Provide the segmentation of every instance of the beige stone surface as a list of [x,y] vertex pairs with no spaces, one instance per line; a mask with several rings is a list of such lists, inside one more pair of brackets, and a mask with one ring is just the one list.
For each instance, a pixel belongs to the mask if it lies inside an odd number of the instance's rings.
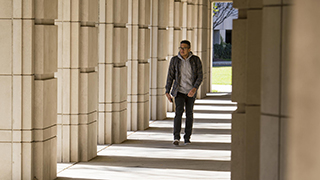
[[282,4],[283,2],[283,5],[294,5],[295,0],[283,0]]
[[54,179],[56,176],[56,144],[57,142],[55,138],[42,142],[37,142],[33,143],[33,152],[34,156],[33,162],[37,164],[37,166],[34,170],[34,176],[38,179],[43,179],[47,178],[50,179]]
[[247,1],[249,0],[233,0],[233,7],[240,9],[243,9],[249,7],[247,5]]
[[126,140],[127,139],[126,134],[127,124],[127,113],[124,109],[124,111],[117,112],[113,112],[112,115],[113,122],[112,123],[112,142],[110,143],[115,143],[117,144],[122,142]]
[[[107,59],[103,60],[102,61],[102,62],[109,63],[113,63],[113,53],[114,55],[113,48],[114,45],[113,44],[115,39],[114,38],[114,29],[113,24],[108,24],[106,25],[105,40],[105,58]],[[106,43],[107,42],[109,43]]]
[[53,73],[57,71],[57,36],[58,38],[57,29],[58,31],[57,26],[49,25],[35,25],[35,50],[36,48],[35,55],[34,68],[35,74],[46,74]]
[[113,14],[114,21],[116,24],[120,24],[123,25],[127,23],[128,21],[128,11],[123,11],[123,9],[127,10],[128,8],[128,1],[126,0],[117,0],[112,3],[114,3],[113,6],[114,16]]
[[60,100],[61,102],[62,103],[58,106],[61,106],[61,113],[69,113],[71,109],[71,98],[70,98],[72,93],[71,92],[71,74],[71,70],[69,69],[61,69],[59,70],[63,72],[59,72],[62,73],[60,77],[61,84],[60,85],[60,92],[62,93],[58,95],[60,95],[62,99]]
[[149,83],[145,83],[149,81],[150,73],[149,75],[150,69],[149,71],[150,65],[149,63],[139,63],[138,68],[138,76],[139,80],[138,85],[138,93],[140,94],[144,94],[149,92]]
[[80,20],[83,22],[97,22],[98,20],[99,0],[83,0],[79,2],[80,6]]
[[[80,90],[80,70],[78,69],[71,69],[70,90],[70,96],[66,96],[71,98],[70,105],[70,112],[73,114],[77,114],[79,111],[79,103],[81,102],[79,98]],[[89,84],[91,85],[95,85],[92,87],[87,87],[90,88],[95,88],[96,84]],[[93,81],[92,83],[94,83]],[[96,94],[95,92],[94,94]]]
[[34,83],[35,88],[34,91],[35,94],[34,99],[34,115],[33,128],[37,128],[41,129],[46,128],[55,124],[56,124],[57,114],[57,80],[55,79],[50,79],[48,80],[35,80]]
[[122,28],[114,28],[113,45],[112,50],[113,48],[113,60],[112,62],[117,65],[121,66],[125,64],[127,60],[127,53],[123,53],[123,52],[127,52],[128,48],[128,41],[127,36],[128,38],[128,32],[126,28]]
[[92,72],[90,73],[80,73],[80,77],[79,100],[79,113],[84,114],[92,113],[93,112],[97,110],[97,74],[96,72]]
[[[163,89],[165,88],[166,82],[167,77],[168,67],[169,62],[167,61],[158,61],[157,64],[157,88],[160,89],[160,88]],[[164,94],[165,90],[164,91],[160,94]]]
[[233,180],[245,180],[246,175],[245,177],[246,165],[245,167],[246,159],[246,155],[245,151],[246,147],[246,114],[244,113],[238,113],[234,112],[232,115],[232,139],[231,152],[232,150],[231,159],[232,159],[231,164],[231,173],[232,171],[231,178]]
[[279,98],[281,98],[280,90],[281,74],[281,65],[282,61],[281,52],[281,7],[265,7],[263,10],[263,36],[262,43],[262,66],[261,101],[261,109],[262,113],[278,115],[280,109]]
[[139,34],[138,49],[139,49],[138,56],[139,61],[147,62],[147,61],[150,57],[150,49],[149,51],[150,45],[150,30],[148,29],[144,29],[140,28],[139,30]]
[[195,5],[191,4],[188,4],[187,7],[188,14],[187,15],[187,20],[188,18],[187,25],[187,29],[190,29],[191,28],[193,24],[193,19],[194,21],[193,16],[194,15],[193,10],[194,9],[193,6]]
[[[5,20],[1,19],[0,22],[0,30],[1,28],[0,35],[0,40],[1,38],[0,47],[1,47],[0,50],[1,56],[0,60],[2,65],[1,64],[0,70],[0,74],[10,74],[13,65],[11,61],[12,57],[12,43],[13,43],[11,38],[12,36],[12,29],[11,20]],[[10,44],[10,46],[7,45]]]
[[[70,10],[71,8],[71,1],[69,0],[65,1],[67,0],[58,0],[58,18],[55,20],[60,21],[71,21],[71,14],[72,14]],[[73,6],[76,6],[74,2]]]
[[288,163],[288,142],[289,136],[288,131],[289,127],[289,123],[291,119],[292,118],[286,117],[281,117],[280,120],[281,120],[280,124],[281,128],[280,129],[280,151],[280,158],[279,162],[280,166],[279,172],[280,170],[280,179],[286,179],[286,178],[288,174],[286,173],[288,169],[287,168],[289,167],[287,163]]
[[[61,29],[58,34],[59,38],[58,41],[59,47],[58,45],[59,50],[57,51],[59,51],[58,55],[60,56],[58,59],[58,67],[63,68],[70,68],[71,66],[72,60],[69,59],[73,58],[72,59],[74,58],[72,52],[72,50],[76,49],[72,46],[76,46],[76,44],[75,43],[74,45],[71,36],[75,36],[71,34],[78,34],[79,31],[75,31],[74,27],[78,24],[68,23],[70,22],[65,22],[60,25],[57,26]],[[78,58],[77,61],[79,61]]]
[[259,179],[260,175],[259,168],[260,170],[260,141],[261,143],[260,137],[261,139],[260,132],[260,106],[246,106],[246,151],[245,149],[246,157],[245,163],[246,171],[246,179]]
[[127,99],[127,90],[126,86],[127,78],[127,68],[125,67],[118,67],[113,69],[114,76],[113,77],[113,94],[112,101],[115,102],[119,103]]
[[280,0],[262,0],[263,2],[264,7],[266,5],[282,5],[283,2]]
[[[103,0],[105,1],[104,5],[105,3],[105,14],[102,15],[105,15],[106,23],[113,23],[114,10],[113,7],[114,9],[113,3],[114,5],[114,0]],[[100,3],[104,3],[102,2],[100,1]]]
[[12,77],[10,76],[0,76],[0,85],[1,83],[0,90],[0,100],[1,98],[0,105],[0,112],[2,119],[2,120],[0,123],[0,129],[11,129],[12,127],[12,103],[11,98],[12,100],[12,94],[11,90],[12,86]]
[[139,9],[140,14],[139,18],[139,22],[144,25],[149,25],[150,23],[150,12],[151,8],[150,7],[151,1],[149,0],[140,0],[139,3],[140,1],[139,6],[140,4]]
[[94,27],[81,27],[80,30],[80,68],[89,68],[96,67],[98,62],[98,28]]
[[81,40],[80,35],[81,31],[80,27],[80,23],[78,22],[74,22],[72,23],[71,24],[71,54],[71,67],[74,68],[78,68],[80,64],[79,57],[80,59],[80,48],[79,48]]
[[[177,55],[177,54],[179,51],[178,46],[179,48],[182,37],[181,34],[182,36],[182,31],[180,30],[174,30],[174,40],[173,45],[174,43],[173,47],[174,51],[173,49],[173,55]],[[192,52],[194,49],[194,44],[192,44]]]
[[12,158],[11,160],[12,154],[12,150],[11,143],[0,143],[1,147],[1,151],[0,155],[1,159],[0,170],[0,178],[3,179],[11,179],[12,177],[13,172],[12,170],[12,166],[8,164],[12,164]]
[[54,0],[56,1],[36,0],[38,1],[31,1],[30,4],[31,2],[34,6],[34,11],[36,20],[37,19],[42,19],[46,20],[51,19],[56,19],[58,16],[58,1]]
[[34,76],[23,76],[22,79],[22,89],[23,87],[22,96],[22,105],[23,109],[22,114],[23,121],[21,122],[24,129],[32,129],[33,125],[33,111],[34,95],[33,97],[34,89]]
[[247,62],[246,66],[247,72],[247,81],[246,85],[247,85],[246,103],[251,104],[255,104],[259,105],[261,101],[261,67],[261,57],[262,25],[262,10],[249,10],[248,13],[248,18],[247,41]]
[[282,53],[281,60],[281,107],[281,115],[289,117],[290,115],[289,109],[290,101],[289,95],[288,92],[290,89],[289,83],[290,81],[290,74],[289,76],[290,68],[290,62],[291,62],[288,55],[291,51],[287,48],[290,45],[288,40],[290,35],[289,36],[290,25],[287,19],[290,19],[291,7],[287,7],[285,6],[283,7],[282,8],[283,12],[282,19],[283,22],[282,27],[282,45],[281,49]]
[[16,53],[12,53],[12,73],[15,74],[22,74],[22,20],[18,19],[19,20],[13,20],[12,23],[13,32],[12,33],[12,52],[14,52]]
[[166,59],[166,58],[168,54],[168,45],[167,47],[168,41],[168,31],[166,30],[159,29],[158,32],[158,54],[157,52],[158,58],[159,60],[163,60]]
[[168,26],[169,18],[169,6],[168,4],[169,0],[158,0],[158,24],[159,28],[166,28]]
[[82,125],[79,126],[79,134],[80,138],[79,145],[79,149],[80,161],[87,161],[91,159],[96,156],[97,146],[97,131],[96,133],[97,126],[96,121],[90,124]]
[[[101,103],[105,102],[106,98],[105,94],[106,92],[106,86],[105,88],[106,79],[105,74],[106,74],[105,70],[106,72],[106,65],[104,64],[98,64],[98,87],[99,85],[98,94],[98,99],[99,105],[103,105],[99,103]],[[104,110],[104,108],[100,108],[99,106],[99,111],[102,110]],[[112,68],[111,65],[110,66],[109,64],[110,68]]]
[[22,146],[22,154],[25,155],[21,157],[22,161],[21,164],[25,167],[22,171],[22,177],[25,179],[29,179],[27,178],[33,177],[33,172],[31,166],[32,168],[32,159],[31,161],[32,155],[32,144],[30,143],[24,143],[20,146]]
[[261,130],[260,155],[260,177],[259,179],[263,180],[278,179],[280,173],[279,170],[279,161],[280,163],[279,154],[279,147],[280,141],[279,137],[281,132],[279,132],[280,128],[279,127],[280,123],[279,121],[279,117],[270,116],[266,115],[262,115],[261,118],[261,126],[260,124]]
[[1,6],[0,17],[3,18],[11,18],[13,13],[13,4],[11,0],[4,0],[0,1],[0,8]]
[[[24,20],[22,23],[22,29],[23,27],[22,36],[22,48],[23,58],[22,65],[23,63],[22,72],[24,74],[33,74],[34,72],[34,63],[35,63],[33,59],[34,58],[34,54],[33,50],[34,46],[33,41],[34,41],[33,37],[35,36],[34,34],[35,28],[34,24],[34,20]],[[29,2],[27,1],[22,1],[25,2]]]
[[[320,28],[319,23],[313,23],[312,21],[316,19],[320,15],[318,11],[314,11],[320,2],[307,0],[309,1],[293,1],[294,5],[292,8],[291,17],[286,17],[286,20],[289,20],[290,24],[290,35],[288,39],[289,46],[288,49],[290,62],[290,69],[289,74],[290,78],[289,85],[289,94],[290,102],[289,106],[290,118],[288,122],[288,133],[287,166],[287,179],[297,180],[300,179],[317,179],[319,176],[319,170],[315,167],[320,167],[320,159],[313,154],[319,151],[320,149],[319,143],[314,142],[319,135],[319,125],[318,127],[319,112],[318,108],[319,102],[319,96],[314,94],[320,89],[320,85],[317,80],[319,76],[319,71],[317,69],[318,63],[317,58],[319,55],[319,50],[315,47],[319,39],[314,30]],[[295,14],[300,10],[311,12],[301,16]],[[305,33],[307,36],[300,36],[301,33]],[[302,28],[304,27],[308,27],[308,29]],[[305,61],[301,61],[301,59],[305,59]]]
[[[13,153],[12,159],[13,163],[12,164],[12,169],[16,170],[15,171],[12,175],[11,179],[21,179],[22,173],[22,169],[20,168],[22,165],[22,155],[21,157],[22,151],[22,147],[23,147],[21,143],[13,143],[12,146],[12,155]],[[26,169],[25,171],[27,171]]]
[[106,67],[105,70],[105,83],[104,81],[105,85],[105,101],[103,102],[110,104],[112,103],[113,87],[113,83],[114,69],[112,64],[108,64],[104,66]]
[[15,107],[13,108],[12,109],[12,118],[16,120],[14,122],[13,120],[12,127],[15,129],[21,129],[22,127],[22,90],[23,92],[22,85],[22,76],[13,76],[12,79],[12,107]]
[[177,1],[175,1],[174,4],[174,26],[177,27],[181,27],[182,23],[181,19],[182,15],[182,3]]
[[263,4],[263,0],[247,0],[248,2],[249,9],[250,8],[262,8]]
[[102,22],[98,22],[100,23],[98,29],[98,63],[104,63],[106,60],[106,51],[105,53],[106,47],[106,24],[102,24]]

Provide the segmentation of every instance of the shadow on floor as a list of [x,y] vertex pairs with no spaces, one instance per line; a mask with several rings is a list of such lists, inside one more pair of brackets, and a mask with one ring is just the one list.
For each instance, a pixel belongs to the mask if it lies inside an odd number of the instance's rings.
[[[231,129],[219,129],[209,128],[205,129],[199,128],[193,128],[193,134],[224,134],[231,135]],[[174,128],[158,127],[151,127],[146,130],[143,132],[150,133],[172,133],[173,129]],[[182,127],[181,132],[184,132],[184,130]]]
[[131,140],[126,140],[126,141],[120,144],[116,144],[112,146],[125,147],[134,147],[153,148],[159,148],[168,149],[177,148],[186,149],[190,149],[197,150],[195,149],[202,150],[231,150],[231,144],[229,143],[219,143],[199,142],[191,142],[193,143],[187,146],[181,145],[183,144],[182,142],[180,146],[176,147],[172,144],[172,141],[168,141],[150,140],[135,140],[129,139]]
[[82,162],[77,165],[81,165],[90,166],[91,168],[95,168],[91,166],[100,166],[99,170],[103,170],[103,167],[111,166],[126,167],[132,167],[147,168],[168,169],[176,169],[193,170],[216,171],[230,171],[230,161],[224,161],[204,160],[182,159],[177,159],[169,158],[171,159],[161,158],[152,158],[136,157],[114,156],[98,156],[89,162]]

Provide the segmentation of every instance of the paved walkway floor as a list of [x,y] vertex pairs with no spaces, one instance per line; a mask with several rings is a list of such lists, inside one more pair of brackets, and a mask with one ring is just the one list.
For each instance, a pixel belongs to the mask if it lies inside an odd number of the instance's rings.
[[226,92],[231,93],[232,91],[232,85],[222,85],[212,84],[212,90],[219,92]]
[[128,140],[121,144],[98,146],[98,156],[89,162],[82,162],[74,164],[70,163],[58,163],[58,180],[69,180],[74,179],[78,180],[101,179],[121,179],[134,180],[146,179],[150,180],[154,179],[165,180],[169,179],[180,180],[197,179],[226,180],[230,180],[231,140],[231,114],[236,108],[236,104],[230,101],[230,93],[211,93],[204,99],[196,100],[194,118],[194,126],[191,144],[186,146],[180,143],[180,146],[173,146],[172,141],[173,119],[174,113],[167,112],[168,119],[164,120],[160,120],[150,121],[150,128],[144,131],[128,132]]

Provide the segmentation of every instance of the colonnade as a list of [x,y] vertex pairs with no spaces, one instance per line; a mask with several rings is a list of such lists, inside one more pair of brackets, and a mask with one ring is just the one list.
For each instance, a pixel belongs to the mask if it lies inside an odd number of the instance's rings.
[[69,0],[46,1],[42,0],[19,1],[15,0],[0,0],[0,44],[1,60],[0,73],[0,113],[2,117],[0,123],[1,166],[0,171],[0,179],[54,179],[56,175],[56,163],[87,161],[95,157],[97,152],[97,144],[121,143],[126,140],[128,130],[143,130],[149,127],[149,120],[160,120],[166,118],[167,110],[173,111],[173,104],[167,104],[164,88],[166,81],[168,61],[178,52],[179,42],[183,39],[189,39],[192,44],[192,51],[202,59],[204,71],[204,80],[198,94],[200,99],[210,90],[211,48],[211,6],[209,0],[86,0],[79,1]]
[[[164,94],[165,81],[169,59],[177,53],[180,40],[189,39],[192,44],[192,51],[202,59],[204,74],[204,80],[198,94],[201,99],[210,89],[211,49],[211,0],[51,0],[0,0],[0,118],[0,179],[54,179],[56,175],[56,163],[87,161],[96,156],[97,144],[120,143],[126,139],[127,130],[142,130],[148,127],[148,120],[165,119],[165,112],[174,110],[172,104],[167,104]],[[239,19],[234,21],[233,34],[233,89],[232,100],[238,103],[238,108],[232,118],[232,145],[231,180],[307,179],[319,179],[318,169],[320,160],[317,155],[320,148],[317,138],[319,137],[319,98],[318,37],[319,32],[318,13],[319,2],[312,0],[234,0],[234,6],[239,9]]]

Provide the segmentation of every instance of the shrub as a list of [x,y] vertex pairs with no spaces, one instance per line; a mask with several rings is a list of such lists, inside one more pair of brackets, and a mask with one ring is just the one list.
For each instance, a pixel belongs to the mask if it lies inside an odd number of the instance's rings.
[[227,43],[223,42],[222,36],[221,38],[220,36],[221,40],[221,43],[219,44],[214,44],[214,58],[217,59],[215,58],[222,59],[231,59],[231,51],[232,47],[230,43]]

